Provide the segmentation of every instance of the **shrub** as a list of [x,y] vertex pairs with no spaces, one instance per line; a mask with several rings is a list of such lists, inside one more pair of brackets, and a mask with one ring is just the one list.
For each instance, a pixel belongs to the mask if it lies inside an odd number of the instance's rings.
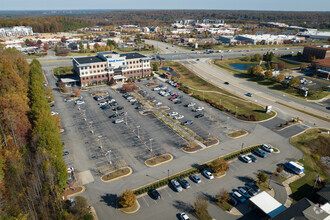
[[262,183],[266,182],[268,178],[268,176],[263,172],[259,172],[257,175],[258,181]]
[[119,203],[120,207],[124,208],[131,207],[134,205],[137,199],[135,194],[130,190],[126,190],[119,198]]
[[284,167],[282,166],[278,166],[276,170],[279,174],[280,173],[284,170]]
[[314,152],[311,156],[313,159],[317,161],[320,160],[320,156],[318,154],[314,154]]

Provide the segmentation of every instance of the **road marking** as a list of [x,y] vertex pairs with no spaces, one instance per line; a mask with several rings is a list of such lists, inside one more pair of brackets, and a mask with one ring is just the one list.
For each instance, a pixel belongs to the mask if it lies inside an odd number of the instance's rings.
[[143,197],[142,197],[145,202],[146,203],[148,207],[150,207],[145,198]]
[[165,190],[167,194],[172,198],[172,197],[168,191],[166,190],[168,189],[164,189],[164,192]]
[[301,124],[299,125],[304,126],[308,128],[311,128],[311,126],[301,123]]

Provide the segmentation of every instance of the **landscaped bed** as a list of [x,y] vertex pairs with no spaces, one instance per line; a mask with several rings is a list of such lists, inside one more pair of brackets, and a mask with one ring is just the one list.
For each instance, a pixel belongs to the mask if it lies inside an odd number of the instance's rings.
[[126,176],[130,175],[132,172],[131,168],[127,167],[123,168],[121,168],[115,171],[109,173],[103,176],[102,177],[101,179],[106,182],[112,181]]
[[151,158],[145,161],[145,164],[150,167],[158,166],[159,165],[170,161],[174,158],[173,157],[171,154],[167,153],[156,157]]
[[[260,121],[271,118],[275,115],[275,112],[265,113],[265,107],[256,104],[250,101],[244,99],[231,93],[216,86],[206,81],[195,74],[189,70],[184,66],[177,62],[169,61],[164,62],[164,67],[171,67],[176,73],[180,74],[180,78],[175,80],[183,84],[182,90],[188,94],[193,94],[193,97],[202,101],[206,101],[208,103],[212,106],[221,110],[234,117],[236,116],[239,119],[247,121]],[[220,103],[220,98],[221,100],[221,106]]]
[[72,66],[61,66],[63,67],[58,67],[53,69],[54,76],[58,78],[71,77],[75,76],[74,75],[74,74]]
[[[327,174],[329,169],[326,165],[321,162],[322,157],[330,156],[329,145],[330,147],[330,136],[326,131],[330,131],[329,129],[317,128],[310,128],[303,133],[293,137],[290,139],[290,143],[296,147],[304,153],[304,158],[298,161],[303,164],[305,171],[304,170],[305,176],[290,184],[290,187],[292,191],[292,196],[295,201],[299,201],[303,197],[311,198],[313,194],[311,193],[318,175],[320,175],[322,183],[326,183],[329,182],[329,177]],[[316,184],[317,189],[321,185]]]
[[128,214],[137,212],[139,210],[140,206],[137,200],[134,205],[131,207],[124,208],[120,208],[121,212],[122,210],[123,212]]
[[248,134],[248,132],[244,130],[238,130],[233,132],[232,132],[226,135],[229,137],[232,138],[238,138],[244,136]]
[[84,187],[80,186],[78,186],[74,188],[69,188],[64,191],[62,195],[63,195],[65,199],[69,199],[70,196],[76,194],[77,194],[83,191],[84,189]]

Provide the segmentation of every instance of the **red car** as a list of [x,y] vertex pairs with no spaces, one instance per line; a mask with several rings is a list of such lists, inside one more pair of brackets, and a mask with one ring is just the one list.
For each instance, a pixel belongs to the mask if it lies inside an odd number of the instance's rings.
[[177,97],[174,96],[168,99],[171,100],[171,101],[175,99]]
[[181,87],[181,85],[177,84],[176,87],[177,88]]

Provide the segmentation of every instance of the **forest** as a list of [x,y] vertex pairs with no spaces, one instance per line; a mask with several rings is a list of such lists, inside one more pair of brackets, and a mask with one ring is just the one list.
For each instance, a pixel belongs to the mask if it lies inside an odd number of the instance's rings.
[[67,180],[67,170],[62,156],[63,152],[63,148],[55,118],[51,116],[50,106],[46,98],[42,68],[38,60],[34,60],[29,64],[23,56],[15,49],[6,49],[0,48],[0,219],[76,219],[75,214],[70,212],[67,208],[61,196]]

